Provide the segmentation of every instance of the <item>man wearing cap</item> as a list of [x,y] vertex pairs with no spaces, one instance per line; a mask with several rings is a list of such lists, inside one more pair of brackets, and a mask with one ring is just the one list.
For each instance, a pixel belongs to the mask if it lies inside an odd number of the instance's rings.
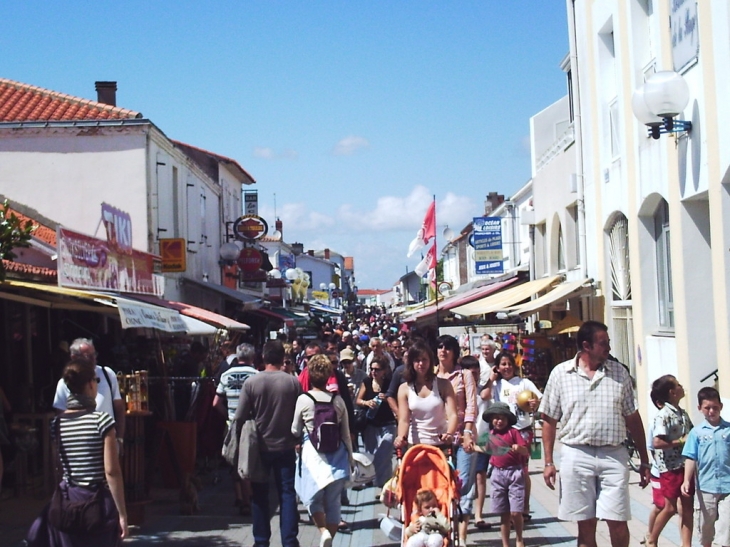
[[352,399],[354,400],[364,379],[368,378],[366,372],[361,369],[355,367],[355,361],[356,357],[354,351],[349,348],[345,348],[340,353],[340,364],[347,383],[348,390]]
[[[547,383],[539,409],[543,419],[543,443],[545,454],[544,480],[549,488],[554,489],[557,470],[553,459],[557,423],[562,424],[558,438],[562,444],[559,519],[578,522],[578,547],[596,547],[596,528],[598,519],[607,521],[612,547],[627,547],[629,543],[629,531],[627,522],[631,517],[630,511],[628,453],[622,444],[628,431],[633,439],[645,439],[644,427],[636,407],[631,377],[622,364],[609,360],[610,344],[607,325],[594,321],[586,321],[577,332],[578,353],[575,357],[554,367]],[[645,442],[636,442],[641,460],[641,488],[649,484],[650,470]]]

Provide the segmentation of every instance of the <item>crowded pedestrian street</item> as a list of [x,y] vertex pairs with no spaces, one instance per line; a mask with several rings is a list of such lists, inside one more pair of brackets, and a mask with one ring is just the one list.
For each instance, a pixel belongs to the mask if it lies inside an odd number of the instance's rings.
[[[240,517],[232,502],[227,471],[222,470],[203,476],[203,488],[199,493],[200,513],[190,516],[179,515],[178,491],[159,489],[154,492],[155,501],[148,506],[146,523],[132,528],[130,537],[124,544],[136,547],[151,547],[165,544],[174,547],[246,547],[253,544],[250,517]],[[542,461],[531,461],[530,471],[533,477],[532,518],[525,528],[525,544],[529,547],[549,545],[571,547],[576,543],[577,528],[574,523],[559,521],[557,517],[558,493],[546,487],[542,478]],[[378,492],[374,487],[357,491],[349,491],[350,505],[343,507],[343,518],[349,525],[350,533],[336,534],[333,547],[395,547],[401,543],[390,540],[380,529],[379,519],[388,510],[374,498]],[[43,505],[38,499],[0,500],[0,526],[4,532],[0,540],[0,547],[20,547],[28,525]],[[634,473],[630,485],[632,519],[629,523],[632,547],[639,547],[646,533],[651,503],[651,491],[638,487],[638,475]],[[491,529],[482,531],[473,526],[469,533],[469,544],[476,546],[500,546],[498,519],[493,516],[486,521],[493,524]],[[319,532],[309,523],[306,510],[300,505],[299,541],[302,547],[319,546]],[[681,546],[676,523],[670,522],[661,535],[660,544],[664,547]],[[272,522],[271,547],[281,547],[278,531],[278,516]],[[598,546],[610,545],[606,527],[598,524]]]

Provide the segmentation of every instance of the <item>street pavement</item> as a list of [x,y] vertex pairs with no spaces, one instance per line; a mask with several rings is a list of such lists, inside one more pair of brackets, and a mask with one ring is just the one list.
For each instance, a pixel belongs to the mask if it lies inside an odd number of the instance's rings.
[[[164,544],[173,547],[250,547],[253,543],[250,517],[239,516],[233,504],[233,492],[227,472],[223,469],[201,476],[203,487],[199,494],[200,513],[190,516],[179,515],[178,490],[154,489],[152,495],[154,501],[147,506],[144,524],[131,528],[131,536],[124,544],[136,547],[158,546]],[[542,478],[543,461],[533,460],[530,467],[533,486],[531,500],[532,519],[525,528],[525,544],[529,547],[548,545],[559,546],[574,546],[578,528],[575,524],[557,520],[558,494],[546,487]],[[351,504],[343,508],[343,517],[350,525],[350,533],[335,535],[333,547],[395,547],[399,544],[388,539],[379,528],[379,516],[386,513],[386,508],[374,499],[378,491],[374,488],[367,488],[360,491],[348,491]],[[0,547],[20,547],[25,532],[45,501],[35,496],[0,500]],[[638,547],[646,532],[651,503],[651,494],[648,488],[643,491],[638,485],[638,475],[633,473],[630,489],[633,518],[630,522],[631,546]],[[495,525],[490,531],[480,531],[471,525],[468,540],[470,546],[501,546],[499,534],[498,518],[493,516],[486,519]],[[299,541],[302,547],[319,546],[318,530],[309,522],[305,509],[300,507]],[[667,526],[658,543],[663,547],[673,547],[680,544],[675,516]],[[598,523],[598,546],[609,546],[610,542],[605,524]],[[281,546],[277,516],[272,521],[272,547]],[[486,499],[485,509],[490,508],[490,500]]]

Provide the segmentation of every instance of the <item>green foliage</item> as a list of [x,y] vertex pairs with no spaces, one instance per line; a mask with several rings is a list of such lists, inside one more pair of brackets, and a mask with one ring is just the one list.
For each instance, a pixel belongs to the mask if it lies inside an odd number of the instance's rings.
[[[11,211],[7,200],[6,199],[0,208],[0,259],[13,261],[16,257],[12,249],[30,246],[31,233],[36,229],[30,220],[22,221]],[[4,266],[0,260],[0,281],[4,281],[6,277],[6,272]]]

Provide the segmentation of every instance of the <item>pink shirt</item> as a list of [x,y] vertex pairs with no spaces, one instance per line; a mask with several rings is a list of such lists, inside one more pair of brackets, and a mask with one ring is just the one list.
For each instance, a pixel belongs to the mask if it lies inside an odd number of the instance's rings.
[[[523,467],[525,461],[524,456],[512,451],[502,455],[492,455],[489,463],[498,468],[519,467]],[[489,435],[497,437],[501,440],[497,441],[500,445],[509,446],[516,444],[523,446],[528,446],[526,442],[519,431],[511,427],[507,431],[500,433],[493,430]]]
[[463,369],[457,365],[452,373],[443,374],[439,373],[439,377],[449,380],[453,387],[455,393],[457,410],[458,424],[458,431],[463,434],[464,424],[466,422],[476,423],[477,413],[477,388],[472,373]]

